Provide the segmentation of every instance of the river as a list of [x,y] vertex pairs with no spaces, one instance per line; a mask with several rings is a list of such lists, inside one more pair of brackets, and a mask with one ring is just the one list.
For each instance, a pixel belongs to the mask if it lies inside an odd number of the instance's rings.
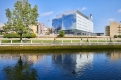
[[37,53],[28,53],[30,52],[24,53],[11,53],[13,52],[1,53],[0,56],[0,80],[121,80],[121,51],[110,51],[92,52],[81,52],[77,51],[79,52],[59,52],[41,53],[43,52]]

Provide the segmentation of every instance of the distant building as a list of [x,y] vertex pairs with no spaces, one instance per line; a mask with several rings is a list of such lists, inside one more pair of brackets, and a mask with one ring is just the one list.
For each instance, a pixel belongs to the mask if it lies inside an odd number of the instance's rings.
[[46,27],[45,26],[43,23],[38,23],[36,27],[35,25],[29,27],[33,30],[33,34],[34,33],[37,35],[42,35],[40,34],[46,35],[44,34],[49,34],[49,32],[50,28]]
[[3,32],[5,32],[2,27],[5,25],[0,23],[0,34],[1,36]]
[[45,27],[44,28],[44,33],[45,35],[49,35],[51,32],[51,28]]
[[84,14],[77,10],[73,10],[71,11],[67,11],[61,14],[56,16],[56,18],[52,19],[52,25],[54,30],[53,31],[54,33],[58,33],[61,29],[62,30],[66,33],[64,34],[68,34],[83,35],[90,35],[88,34],[93,33],[93,25],[92,18],[92,14],[90,14],[90,17],[85,16]]
[[105,29],[105,36],[110,36],[110,26],[106,26]]
[[32,29],[33,33],[35,33],[36,35],[37,31],[37,26],[33,25],[29,27]]
[[39,32],[40,30],[39,34],[44,34],[45,32],[44,31],[44,27],[45,27],[43,23],[39,23],[41,24],[40,25],[39,24],[40,28]]
[[104,33],[92,33],[91,36],[104,36]]
[[117,22],[110,22],[110,26],[106,26],[105,29],[105,36],[109,36],[113,37],[115,35],[121,35],[121,24]]

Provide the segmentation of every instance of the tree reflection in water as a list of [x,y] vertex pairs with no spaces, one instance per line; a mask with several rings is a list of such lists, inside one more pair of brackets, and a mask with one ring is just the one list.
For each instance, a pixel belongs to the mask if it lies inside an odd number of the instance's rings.
[[36,71],[33,67],[32,69],[32,63],[26,61],[22,61],[21,56],[20,57],[16,65],[14,66],[8,66],[3,69],[3,71],[7,80],[36,80],[36,79],[38,76]]

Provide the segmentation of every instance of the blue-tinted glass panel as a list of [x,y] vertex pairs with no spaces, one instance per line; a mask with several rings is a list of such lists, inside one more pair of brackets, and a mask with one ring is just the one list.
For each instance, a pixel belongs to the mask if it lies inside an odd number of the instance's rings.
[[52,25],[55,29],[59,30],[62,29],[62,18],[57,18],[59,19],[53,19],[52,21]]
[[61,29],[66,30],[75,29],[76,27],[76,14],[68,14],[70,15],[65,15],[61,16],[63,17],[62,21],[63,19],[63,28]]

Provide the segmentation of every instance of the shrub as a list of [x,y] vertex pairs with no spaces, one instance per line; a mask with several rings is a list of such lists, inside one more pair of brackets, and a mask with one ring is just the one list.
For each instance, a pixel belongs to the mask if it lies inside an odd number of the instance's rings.
[[61,30],[59,33],[58,37],[64,37],[65,35],[64,31]]
[[117,35],[114,35],[114,38],[117,38]]
[[118,38],[121,38],[121,35],[118,35]]
[[[8,34],[4,34],[4,36],[2,37],[7,38],[21,38],[19,37],[21,36],[16,33],[10,33]],[[36,36],[36,34],[32,33],[26,33],[28,34],[23,34],[23,36],[21,37],[26,38],[35,38]]]

